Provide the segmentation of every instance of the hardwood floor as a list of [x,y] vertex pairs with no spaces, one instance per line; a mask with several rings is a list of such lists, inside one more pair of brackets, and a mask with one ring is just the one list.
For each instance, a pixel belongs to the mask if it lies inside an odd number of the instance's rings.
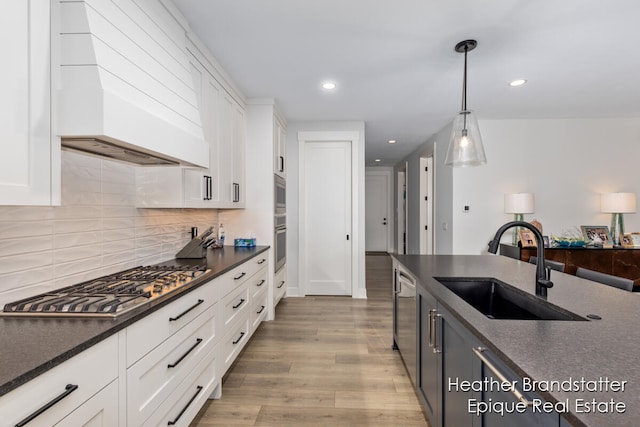
[[276,310],[276,320],[263,323],[223,380],[222,399],[208,401],[191,427],[229,426],[428,426],[399,354],[391,349],[392,339],[391,262],[388,255],[369,255],[366,259],[368,300],[355,300],[349,297],[316,297],[290,298],[282,300]]

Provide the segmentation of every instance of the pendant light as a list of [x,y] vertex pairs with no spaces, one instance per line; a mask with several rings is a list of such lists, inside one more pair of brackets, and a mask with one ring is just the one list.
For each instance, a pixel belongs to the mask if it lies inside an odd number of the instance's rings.
[[454,119],[451,137],[445,160],[445,165],[456,167],[476,166],[486,164],[486,158],[477,121],[475,115],[472,111],[467,110],[466,96],[467,92],[467,53],[472,50],[477,46],[477,40],[466,40],[458,43],[455,47],[455,52],[464,53],[464,72],[462,96],[462,106],[461,110]]

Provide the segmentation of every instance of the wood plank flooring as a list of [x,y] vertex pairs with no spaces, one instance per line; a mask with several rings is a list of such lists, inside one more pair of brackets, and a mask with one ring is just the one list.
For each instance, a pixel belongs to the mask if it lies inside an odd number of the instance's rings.
[[349,297],[316,297],[290,298],[282,300],[276,310],[276,320],[263,323],[223,380],[222,399],[209,400],[191,425],[192,427],[229,426],[428,426],[399,354],[391,349],[392,339],[391,262],[388,255],[368,255],[366,259],[368,300],[355,300]]

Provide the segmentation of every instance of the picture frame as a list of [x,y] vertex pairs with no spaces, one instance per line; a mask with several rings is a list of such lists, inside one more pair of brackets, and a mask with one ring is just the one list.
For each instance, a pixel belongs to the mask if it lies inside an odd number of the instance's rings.
[[518,235],[520,240],[521,246],[522,247],[524,248],[529,247],[537,247],[537,244],[535,236],[533,232],[527,229],[522,228],[518,230]]
[[544,248],[549,248],[550,246],[550,240],[549,236],[544,235],[543,238]]
[[598,236],[602,242],[602,245],[612,245],[612,239],[609,230],[608,226],[602,225],[591,226],[589,225],[584,225],[580,227],[584,238],[587,243],[593,243],[595,236]]
[[636,248],[640,248],[640,233],[638,232],[632,232],[634,233],[629,233],[631,240],[632,246],[630,247]]
[[[623,248],[633,248],[637,246],[635,246],[633,237],[631,233],[625,233],[621,236],[620,243]],[[637,236],[638,243],[640,244],[640,233],[638,233]]]

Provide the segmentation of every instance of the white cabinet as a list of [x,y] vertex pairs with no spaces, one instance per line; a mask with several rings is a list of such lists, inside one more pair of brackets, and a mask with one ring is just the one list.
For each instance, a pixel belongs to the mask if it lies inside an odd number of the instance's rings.
[[274,173],[286,179],[286,126],[281,118],[276,114],[274,118],[273,140],[274,162]]
[[108,385],[57,424],[56,427],[112,427],[118,425],[118,381],[116,379]]
[[244,106],[233,97],[214,76],[213,72],[205,67],[206,60],[195,46],[190,45],[190,64],[200,112],[204,136],[209,145],[209,168],[141,167],[137,169],[137,207],[233,208],[243,208],[245,199],[245,129],[246,123]]
[[48,205],[60,203],[60,139],[53,136],[51,121],[51,40],[51,30],[50,15],[56,11],[55,6],[52,11],[50,0],[23,0],[4,3],[0,21],[0,36],[6,61],[0,69],[0,115],[3,119],[0,123],[0,205]]
[[118,398],[112,399],[113,389],[111,388],[103,393],[98,393],[109,385],[115,383],[117,392],[118,362],[118,348],[117,335],[114,335],[50,370],[0,398],[0,415],[3,425],[16,425],[22,422],[30,427],[59,425],[70,426],[86,425],[92,419],[96,422],[100,421],[105,425],[117,425],[117,423],[106,423],[110,420],[118,420]]
[[285,296],[287,287],[286,280],[286,267],[282,267],[276,274],[274,279],[273,294],[273,299],[272,301],[274,309],[282,298]]

